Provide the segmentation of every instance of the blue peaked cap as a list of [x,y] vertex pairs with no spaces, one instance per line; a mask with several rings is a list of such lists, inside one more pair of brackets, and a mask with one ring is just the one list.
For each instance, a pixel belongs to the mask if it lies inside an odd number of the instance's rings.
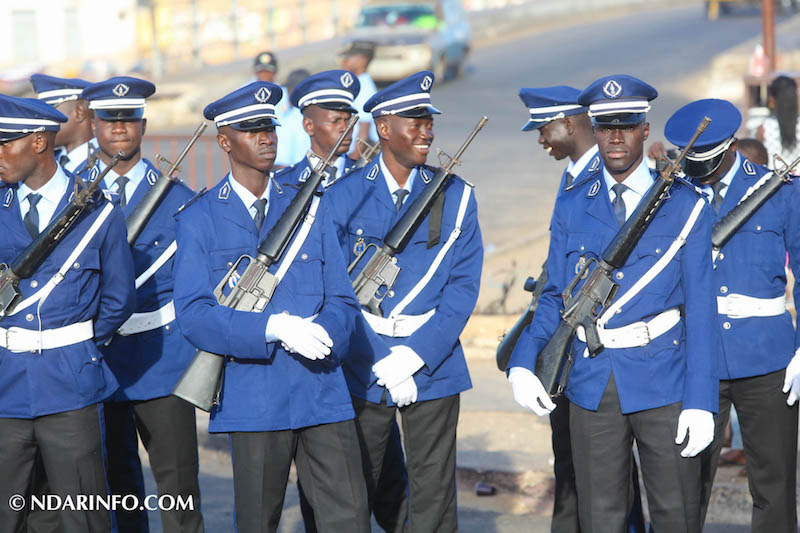
[[528,131],[538,129],[555,120],[569,116],[588,112],[588,107],[578,104],[577,100],[580,90],[569,86],[553,86],[555,87],[531,88],[522,88],[519,93],[519,97],[530,112],[530,120],[523,126],[522,131]]
[[147,98],[155,92],[156,88],[154,84],[148,81],[136,78],[124,77],[113,77],[105,81],[93,84],[84,89],[81,98],[89,101],[89,108],[93,110],[95,114],[105,121],[136,121],[142,119]]
[[19,98],[0,94],[0,141],[11,141],[36,132],[48,131],[57,132],[60,128],[60,124],[67,122],[68,118],[52,106],[38,99],[24,98]]
[[310,105],[318,105],[326,109],[345,111],[352,113],[358,113],[352,105],[360,90],[360,83],[355,75],[346,70],[329,70],[312,75],[296,85],[290,96],[290,103],[301,110]]
[[729,101],[718,99],[704,99],[689,103],[678,110],[669,118],[665,126],[665,137],[669,142],[682,149],[687,145],[704,117],[711,117],[711,122],[700,136],[687,154],[687,159],[695,161],[703,161],[711,159],[721,154],[729,148],[742,121],[742,116],[738,109]]
[[429,71],[421,71],[395,83],[381,90],[371,97],[364,105],[364,112],[371,112],[374,118],[382,116],[393,115],[409,118],[415,118],[442,113],[431,104],[430,92],[435,80],[434,74]]
[[240,131],[252,131],[280,125],[277,119],[275,106],[281,99],[283,92],[280,86],[269,82],[255,81],[233,92],[206,106],[203,113],[206,119],[214,121],[217,128],[227,126]]
[[659,95],[656,89],[641,80],[629,75],[613,75],[598,79],[581,92],[578,98],[578,104],[589,107],[589,114],[595,125],[633,125],[644,121],[646,113],[651,109],[649,103]]
[[91,84],[87,81],[75,78],[61,78],[37,73],[31,76],[30,81],[36,94],[38,99],[52,106],[56,106],[66,101],[78,100],[83,90]]

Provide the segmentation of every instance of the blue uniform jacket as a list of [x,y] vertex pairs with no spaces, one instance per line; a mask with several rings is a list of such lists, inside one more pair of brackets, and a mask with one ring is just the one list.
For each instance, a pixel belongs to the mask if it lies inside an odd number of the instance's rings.
[[[307,156],[295,164],[281,169],[275,172],[273,176],[281,185],[293,186],[306,180],[311,174],[313,170]],[[352,170],[355,166],[357,161],[345,155],[344,173],[346,173]]]
[[[785,261],[788,250],[792,272],[800,273],[800,186],[794,179],[762,206],[722,249],[717,259],[713,280],[714,295],[723,296],[738,294],[759,298],[776,298],[784,294],[786,287]],[[720,379],[734,379],[762,375],[786,368],[800,343],[794,329],[791,316],[788,311],[779,316],[767,317],[733,318],[718,314],[718,330],[722,340],[719,364]],[[748,188],[754,185],[769,170],[740,157],[741,165],[732,180],[718,214],[711,212],[715,222],[736,206]],[[794,285],[794,302],[800,302],[800,285]]]
[[[460,235],[425,288],[402,313],[406,315],[421,315],[435,308],[436,313],[412,335],[406,338],[379,337],[386,344],[375,342],[378,337],[362,319],[353,341],[353,350],[344,364],[351,394],[375,403],[381,402],[384,388],[377,385],[371,366],[387,354],[385,345],[408,345],[426,364],[415,375],[419,401],[431,400],[457,394],[472,387],[459,337],[477,301],[483,257],[483,248],[477,214],[477,205],[473,194],[470,198]],[[350,173],[326,191],[324,198],[331,212],[343,254],[349,264],[355,257],[355,250],[372,243],[380,246],[384,237],[417,197],[437,170],[430,167],[421,167],[400,213],[396,213],[393,199],[381,171],[379,161],[375,159],[371,164]],[[397,263],[401,270],[391,296],[385,298],[381,307],[385,317],[407,295],[424,275],[454,228],[463,189],[468,185],[453,176],[444,188],[445,197],[440,242],[428,250],[429,217],[425,218],[403,251],[397,255]],[[372,255],[371,249],[350,275],[354,279]]]
[[[711,238],[711,208],[705,206],[685,244],[663,271],[609,321],[606,327],[612,329],[648,319],[673,307],[681,307],[682,320],[673,328],[641,348],[604,349],[594,358],[583,358],[585,345],[576,338],[573,344],[573,363],[565,393],[570,401],[586,409],[596,411],[613,370],[623,413],[631,413],[683,401],[683,409],[694,408],[716,412],[718,407],[718,375],[716,365],[718,336],[708,328],[708,318],[717,312],[712,289]],[[561,293],[574,277],[581,256],[600,257],[619,230],[602,173],[600,169],[594,175],[566,190],[557,198],[551,225],[551,234],[547,267],[549,278],[532,323],[522,334],[507,367],[519,366],[534,371],[537,356],[557,327],[563,307]],[[614,280],[620,285],[617,297],[621,297],[667,250],[683,228],[699,197],[694,188],[681,182],[674,185],[623,268],[614,273]]]
[[[110,401],[148,400],[169,395],[197,350],[177,331],[177,325],[174,321],[157,329],[128,336],[116,335],[110,345],[101,347],[107,361],[121,386]],[[148,269],[166,250],[175,240],[175,221],[173,216],[195,193],[182,182],[177,182],[171,188],[133,245],[132,249],[136,278]],[[136,292],[136,313],[156,311],[172,300],[174,255],[141,287]],[[125,217],[129,216],[161,174],[150,161],[145,159],[146,173],[123,210]]]
[[[229,176],[177,215],[178,248],[175,271],[175,303],[179,324],[184,335],[196,348],[227,356],[221,405],[212,411],[209,429],[214,432],[286,430],[353,419],[354,413],[339,359],[345,353],[358,310],[328,213],[322,205],[306,240],[263,313],[239,311],[219,305],[212,291],[243,253],[254,257],[257,247],[289,204],[297,190],[279,187],[272,179],[266,220],[259,235],[252,217],[228,182]],[[326,330],[334,342],[331,356],[321,361],[310,361],[299,355],[287,353],[279,342],[265,343],[265,329],[270,314],[285,312],[306,318],[318,313],[314,321]],[[274,273],[278,267],[276,263],[269,270]]]
[[[135,305],[133,260],[125,239],[125,227],[122,211],[116,207],[59,284],[55,287],[38,312],[43,331],[89,320],[94,320],[95,339],[59,348],[32,353],[14,353],[0,347],[0,417],[29,419],[45,415],[79,409],[103,401],[117,388],[117,383],[97,345],[105,342],[132,313]],[[30,278],[22,280],[19,285],[23,299],[33,294],[52,278],[86,233],[108,200],[98,193],[100,201],[77,221],[71,231]],[[0,262],[11,264],[32,241],[23,223],[16,195],[17,186],[0,183],[0,226],[3,230],[0,240]],[[30,307],[0,321],[1,328],[16,327],[37,330],[39,326],[36,303]],[[74,190],[74,179],[70,176],[70,185],[55,213],[64,208]],[[113,195],[115,204],[119,197]]]

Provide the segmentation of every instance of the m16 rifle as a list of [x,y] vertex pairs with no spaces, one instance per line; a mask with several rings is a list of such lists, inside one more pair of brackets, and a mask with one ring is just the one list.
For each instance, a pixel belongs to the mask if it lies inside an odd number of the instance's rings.
[[168,164],[167,168],[145,194],[130,214],[126,219],[127,241],[132,246],[154,213],[177,179],[174,175],[179,168],[180,164],[205,130],[207,125],[204,123],[199,126],[190,140],[175,161],[171,163],[159,155],[157,157],[158,162]]
[[73,227],[78,218],[95,202],[95,195],[105,176],[120,160],[125,155],[120,151],[111,160],[109,164],[99,176],[87,186],[76,174],[75,192],[72,198],[64,208],[54,216],[48,225],[18,257],[9,265],[0,263],[0,320],[12,313],[15,307],[21,299],[22,295],[19,289],[19,282],[32,276],[45,260],[63,240]]
[[531,324],[537,308],[539,299],[544,290],[548,278],[545,264],[542,268],[539,278],[535,279],[531,277],[527,278],[522,289],[532,293],[532,300],[525,312],[512,327],[511,329],[504,333],[497,348],[496,357],[497,366],[500,371],[505,371],[511,356],[522,332],[526,328]]
[[[688,152],[712,120],[706,116],[689,142],[679,155],[659,176],[644,196],[632,214],[603,253],[601,260],[592,258],[584,264],[562,294],[565,303],[559,325],[538,356],[534,371],[549,395],[556,396],[565,388],[571,362],[571,346],[578,326],[584,329],[589,355],[595,357],[603,348],[597,329],[597,321],[603,311],[609,307],[615,298],[619,286],[613,279],[613,271],[624,265],[652,221],[653,217],[681,170],[681,163]],[[572,295],[578,283],[589,276],[577,294]],[[589,270],[594,263],[596,268]]]
[[[263,312],[273,295],[279,280],[267,269],[280,259],[305,216],[326,174],[336,170],[330,167],[337,158],[336,153],[344,139],[354,127],[359,118],[356,114],[351,119],[347,127],[326,159],[317,163],[308,179],[304,182],[284,212],[259,246],[255,258],[245,255],[239,258],[219,283],[214,291],[214,295],[220,304],[238,310],[252,312]],[[219,404],[224,358],[219,355],[199,350],[177,383],[172,394],[206,411]],[[239,265],[247,261],[247,267],[228,295],[223,294],[225,287],[236,278]]]
[[348,273],[352,273],[368,249],[375,247],[375,252],[353,282],[353,288],[360,303],[372,314],[382,317],[381,303],[393,286],[400,272],[400,268],[396,263],[395,255],[403,250],[416,230],[427,215],[447,181],[452,176],[454,166],[460,163],[460,158],[477,134],[487,122],[488,118],[484,116],[454,156],[446,161],[400,219],[392,228],[384,239],[381,249],[374,243],[367,246],[348,267]]
[[380,151],[380,142],[372,143],[357,137],[356,142],[360,148],[359,152],[360,154],[359,158],[354,168],[362,168],[369,164]]

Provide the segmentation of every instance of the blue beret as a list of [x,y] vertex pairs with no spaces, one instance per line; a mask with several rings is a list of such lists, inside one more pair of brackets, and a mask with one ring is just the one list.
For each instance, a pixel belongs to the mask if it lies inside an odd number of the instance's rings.
[[52,106],[38,99],[18,98],[0,94],[0,141],[11,141],[35,132],[50,131],[57,132],[60,128],[60,124],[67,122],[68,118]]
[[703,99],[688,104],[678,110],[670,117],[665,126],[665,137],[669,142],[682,149],[687,145],[704,117],[711,117],[711,122],[697,140],[687,155],[687,159],[698,161],[704,161],[715,157],[728,149],[742,121],[741,113],[733,104],[725,100],[717,99]]
[[66,101],[77,100],[80,96],[83,90],[91,84],[89,82],[81,79],[74,79],[60,78],[37,73],[31,76],[30,81],[34,90],[37,94],[37,98],[52,106],[56,106]]
[[644,82],[634,77],[627,75],[613,75],[599,79],[588,86],[578,97],[578,103],[589,108],[589,114],[595,124],[618,125],[627,125],[638,124],[644,120],[646,112],[650,110],[649,102],[658,96],[656,89]]
[[229,94],[210,104],[205,108],[203,113],[206,119],[214,121],[217,127],[230,126],[235,129],[245,131],[261,129],[267,126],[278,126],[275,106],[281,99],[283,92],[279,85],[267,82],[255,81]]
[[140,120],[143,116],[146,98],[150,97],[156,90],[155,85],[148,81],[131,77],[114,77],[105,81],[93,84],[84,89],[81,98],[89,101],[89,106],[101,119],[111,121]]
[[552,121],[569,116],[588,112],[588,108],[577,103],[577,98],[581,91],[569,86],[553,86],[555,87],[532,88],[522,88],[519,93],[519,97],[529,110],[530,118],[521,131],[528,131],[540,128]]
[[353,113],[358,113],[353,107],[353,102],[360,90],[360,82],[351,72],[344,70],[329,70],[308,77],[297,85],[290,95],[291,104],[302,110],[309,105],[318,105],[326,109],[347,111]]
[[381,90],[371,97],[364,105],[364,111],[372,113],[373,117],[392,115],[410,118],[415,118],[435,114],[440,114],[440,111],[431,105],[430,90],[435,80],[434,74],[429,71],[421,71],[395,83]]

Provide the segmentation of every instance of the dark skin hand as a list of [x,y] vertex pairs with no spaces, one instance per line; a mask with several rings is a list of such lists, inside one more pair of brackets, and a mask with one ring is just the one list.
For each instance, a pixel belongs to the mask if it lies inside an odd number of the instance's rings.
[[598,125],[594,127],[594,136],[599,148],[600,154],[603,159],[605,167],[618,183],[622,183],[642,162],[644,154],[644,142],[649,134],[649,123],[645,122],[631,126],[612,126]]
[[142,159],[140,151],[142,138],[146,130],[146,119],[131,121],[106,121],[94,115],[92,122],[92,131],[98,142],[100,151],[100,159],[106,166],[117,152],[122,151],[124,156],[113,169],[121,177],[129,171]]
[[218,129],[217,141],[219,145],[228,155],[231,168],[231,172],[235,179],[259,199],[266,189],[269,181],[269,173],[273,166],[275,159],[278,140],[274,125],[254,131],[239,131],[224,125]]
[[84,100],[74,100],[60,103],[56,108],[61,112],[68,117],[68,122],[62,124],[60,130],[56,133],[55,146],[59,147],[63,147],[69,152],[88,141],[93,137],[90,113],[88,107],[88,102]]
[[[324,109],[318,105],[310,105],[303,110],[303,126],[311,141],[311,149],[314,153],[323,158],[327,157],[346,128],[353,113],[345,111]],[[345,138],[337,150],[336,157],[340,156],[348,152],[352,141],[352,131]]]
[[381,145],[384,163],[400,187],[404,186],[412,170],[416,167],[425,163],[434,138],[433,127],[433,119],[431,115],[418,118],[407,118],[392,115],[376,119],[376,126]]
[[539,129],[538,144],[542,146],[548,154],[558,160],[569,157],[574,163],[595,144],[590,122],[586,115],[577,115],[554,120]]
[[54,157],[54,148],[55,132],[38,132],[12,141],[0,142],[0,180],[8,184],[24,183],[33,190],[37,190],[47,183],[56,173],[57,167]]

